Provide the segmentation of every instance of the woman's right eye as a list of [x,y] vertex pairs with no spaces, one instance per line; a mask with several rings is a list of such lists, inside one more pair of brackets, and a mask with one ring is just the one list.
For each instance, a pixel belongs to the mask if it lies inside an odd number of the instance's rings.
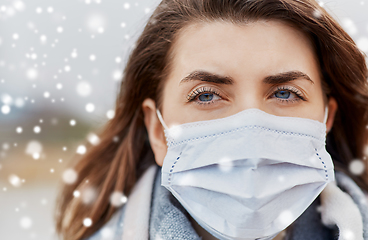
[[222,98],[219,93],[218,93],[210,88],[202,87],[191,92],[187,97],[188,102],[193,102],[193,101],[199,104],[210,104],[218,100],[222,99]]
[[207,102],[212,100],[217,97],[218,99],[219,97],[213,93],[205,93],[203,94],[202,94],[198,96],[198,100],[200,100],[202,102]]

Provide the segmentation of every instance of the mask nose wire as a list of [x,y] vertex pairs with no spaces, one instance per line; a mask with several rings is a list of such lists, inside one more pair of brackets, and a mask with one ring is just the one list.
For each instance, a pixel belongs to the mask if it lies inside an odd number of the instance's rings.
[[165,123],[159,110],[160,109],[156,109],[156,111],[158,118],[165,130],[168,130],[168,127]]

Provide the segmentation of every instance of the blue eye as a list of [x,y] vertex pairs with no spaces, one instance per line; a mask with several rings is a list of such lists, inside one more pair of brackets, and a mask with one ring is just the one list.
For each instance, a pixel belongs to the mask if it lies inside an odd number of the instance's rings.
[[199,100],[205,102],[210,101],[214,98],[214,94],[212,93],[203,93],[205,94],[201,94],[198,98]]
[[191,92],[187,97],[187,101],[190,102],[194,102],[200,104],[211,104],[217,101],[222,99],[221,95],[216,91],[211,88],[203,87],[202,87]]
[[273,92],[272,97],[279,101],[283,103],[292,103],[301,100],[306,101],[301,92],[297,89],[293,87],[289,86],[284,86],[280,87],[276,87],[278,88]]
[[275,96],[280,98],[287,99],[289,98],[291,94],[290,91],[283,91],[285,90],[277,92],[276,91]]

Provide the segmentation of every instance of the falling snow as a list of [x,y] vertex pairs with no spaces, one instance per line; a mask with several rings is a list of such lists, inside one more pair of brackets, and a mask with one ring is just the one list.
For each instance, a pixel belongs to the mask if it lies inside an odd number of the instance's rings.
[[63,27],[57,27],[57,29],[56,29],[58,33],[62,33],[64,31]]
[[85,146],[84,145],[80,145],[80,147],[79,145],[76,152],[81,155],[85,154],[87,150]]
[[88,142],[89,142],[93,145],[98,145],[100,142],[100,138],[94,133],[89,133],[87,136],[87,138]]
[[16,132],[20,134],[20,133],[24,132],[23,131],[22,127],[17,127],[16,130]]
[[95,61],[96,60],[96,56],[92,54],[92,56],[91,54],[89,58],[91,61]]
[[106,114],[107,118],[109,119],[113,119],[115,115],[115,111],[113,110],[108,110]]
[[90,227],[92,224],[92,220],[89,218],[85,218],[83,221],[83,225],[86,227]]
[[103,239],[112,239],[114,235],[113,229],[108,227],[105,227],[101,229],[101,235]]
[[344,240],[352,240],[357,239],[355,235],[354,236],[354,232],[348,229],[343,229],[343,230],[340,235],[341,235]]
[[88,103],[85,107],[86,111],[90,113],[92,113],[95,109],[95,105],[91,103]]
[[128,198],[121,192],[119,192],[115,191],[117,192],[113,192],[110,197],[110,204],[115,207],[119,207],[126,203],[128,200]]
[[38,134],[39,133],[41,132],[41,127],[39,126],[35,126],[33,129],[34,133]]
[[318,19],[321,18],[322,14],[320,10],[316,9],[313,13],[313,16]]
[[76,190],[73,192],[73,196],[76,198],[80,197],[80,191]]
[[233,167],[233,163],[230,158],[224,157],[219,160],[219,167],[221,171],[225,172],[229,172]]
[[76,124],[76,120],[72,119],[73,120],[69,120],[71,121],[69,122],[71,126],[75,126]]
[[27,70],[26,75],[28,79],[33,80],[37,78],[38,76],[38,71],[36,69],[32,68],[31,68]]
[[30,217],[26,216],[22,217],[20,220],[20,224],[21,228],[26,229],[27,229],[31,228],[32,224],[32,219]]
[[3,105],[1,108],[1,112],[5,115],[10,113],[11,109],[10,106],[6,105]]
[[28,143],[26,146],[25,153],[32,156],[34,159],[38,159],[40,155],[41,154],[43,149],[43,146],[39,141],[33,140],[29,142]]
[[78,84],[76,88],[78,95],[82,96],[83,97],[89,96],[91,94],[92,90],[92,89],[91,85],[87,82],[85,81],[83,81],[79,83]]
[[21,1],[17,0],[19,1],[14,1],[13,4],[14,8],[19,11],[24,11],[25,9],[25,4]]
[[283,210],[285,211],[282,211],[276,220],[276,225],[280,228],[278,229],[283,229],[290,224],[291,224],[294,219],[294,216],[292,212],[288,210]]
[[352,161],[351,161],[349,165],[349,169],[351,173],[355,175],[359,175],[363,174],[363,173],[365,169],[365,164],[362,160],[356,159]]
[[15,187],[20,187],[22,185],[22,181],[21,180],[17,175],[13,174],[11,175],[10,175],[8,179],[10,184],[14,186]]
[[62,179],[64,183],[68,184],[72,184],[76,181],[78,176],[77,172],[73,169],[67,169],[63,172],[62,177]]
[[95,188],[90,186],[88,186],[83,189],[82,188],[81,194],[82,202],[87,205],[92,203],[93,202],[94,202],[97,196],[97,192]]
[[118,81],[122,79],[122,71],[120,70],[115,70],[112,74],[112,78],[116,81]]

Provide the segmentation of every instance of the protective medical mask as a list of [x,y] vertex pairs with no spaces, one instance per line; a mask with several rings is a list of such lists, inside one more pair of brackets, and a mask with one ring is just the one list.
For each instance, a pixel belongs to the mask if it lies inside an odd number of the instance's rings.
[[[326,130],[326,125],[318,121],[304,118],[275,116],[254,108],[248,109],[231,116],[214,120],[193,122],[167,128],[159,111],[157,113],[163,126],[168,146],[162,169],[162,185],[170,191],[188,212],[204,229],[219,239],[237,239],[242,240],[271,239],[287,227],[301,215],[322,191],[329,182],[334,181],[333,161],[325,148]],[[326,110],[324,123],[327,119],[327,108]]]

